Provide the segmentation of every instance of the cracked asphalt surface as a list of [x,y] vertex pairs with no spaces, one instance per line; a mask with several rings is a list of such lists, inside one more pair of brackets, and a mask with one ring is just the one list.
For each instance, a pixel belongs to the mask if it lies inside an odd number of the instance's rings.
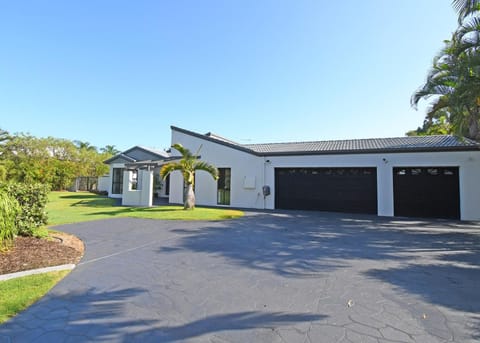
[[292,211],[279,213],[249,213],[242,219],[220,222],[179,222],[121,218],[62,226],[57,229],[78,235],[86,244],[85,256],[77,268],[37,303],[0,327],[0,342],[249,342],[479,342],[480,335],[480,225],[472,223],[397,219],[366,216]]

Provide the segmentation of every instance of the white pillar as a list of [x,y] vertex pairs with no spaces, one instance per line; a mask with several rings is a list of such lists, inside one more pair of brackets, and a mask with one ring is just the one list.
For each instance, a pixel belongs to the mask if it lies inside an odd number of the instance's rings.
[[141,177],[142,181],[141,190],[141,206],[148,207],[152,207],[153,197],[153,171],[147,170],[142,170],[138,172],[140,173],[139,178]]

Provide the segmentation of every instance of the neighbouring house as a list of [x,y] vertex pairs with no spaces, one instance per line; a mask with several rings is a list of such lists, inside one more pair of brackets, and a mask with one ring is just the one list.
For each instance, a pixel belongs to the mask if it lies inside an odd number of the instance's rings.
[[[152,206],[152,196],[161,197],[168,197],[168,188],[169,184],[162,181],[159,176],[158,161],[162,161],[169,158],[169,153],[140,146],[135,146],[112,157],[104,162],[109,165],[110,169],[108,175],[99,178],[97,190],[102,191],[106,191],[111,198],[122,198],[122,205],[141,206]],[[148,194],[144,189],[149,189]]]
[[[207,174],[201,171],[196,174],[195,192],[197,205],[259,209],[291,209],[373,214],[381,216],[398,216],[480,220],[480,145],[474,141],[453,136],[427,136],[263,144],[240,144],[212,133],[202,134],[172,126],[172,143],[179,143],[194,152],[199,151],[201,159],[215,165],[219,170],[220,177],[216,182]],[[177,158],[178,153],[172,149],[171,156],[163,155],[159,159],[138,160],[127,165],[125,179],[135,182],[132,173],[145,173],[144,178],[151,178],[165,161]],[[170,203],[183,203],[183,179],[181,173],[175,172],[170,175],[168,198]],[[153,198],[153,189],[142,188],[146,198]],[[131,188],[127,181],[123,188]]]

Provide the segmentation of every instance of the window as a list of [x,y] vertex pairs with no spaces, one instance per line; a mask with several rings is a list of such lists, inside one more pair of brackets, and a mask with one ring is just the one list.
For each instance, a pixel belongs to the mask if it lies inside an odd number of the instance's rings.
[[112,179],[112,194],[122,194],[123,192],[123,173],[124,169],[122,168],[113,168]]
[[137,190],[139,189],[138,178],[138,170],[133,170],[132,172],[131,189],[132,190]]
[[219,178],[217,182],[217,204],[222,205],[230,205],[230,198],[231,176],[231,169],[229,168],[220,168],[218,169],[219,173]]

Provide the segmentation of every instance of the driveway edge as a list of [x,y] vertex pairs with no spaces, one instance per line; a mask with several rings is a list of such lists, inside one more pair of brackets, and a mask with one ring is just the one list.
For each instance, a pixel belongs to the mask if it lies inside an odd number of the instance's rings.
[[29,270],[13,273],[8,274],[0,275],[0,281],[3,281],[16,278],[32,275],[56,271],[71,270],[75,268],[75,264],[65,264],[63,265],[48,267],[41,268]]

